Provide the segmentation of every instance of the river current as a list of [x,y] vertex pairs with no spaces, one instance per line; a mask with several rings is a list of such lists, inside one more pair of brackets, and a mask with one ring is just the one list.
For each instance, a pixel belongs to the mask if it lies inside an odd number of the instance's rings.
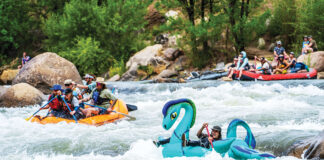
[[[77,124],[68,124],[64,123],[43,125],[24,121],[41,106],[36,105],[19,108],[0,108],[0,159],[106,159],[123,160],[162,159],[162,148],[156,148],[152,142],[160,136],[169,137],[175,126],[166,132],[161,125],[163,117],[161,112],[162,108],[167,101],[180,98],[189,98],[196,104],[197,110],[196,123],[190,131],[190,139],[197,139],[196,133],[204,122],[209,122],[210,125],[218,125],[222,127],[222,133],[224,138],[228,124],[233,119],[238,118],[244,120],[249,124],[256,139],[258,150],[271,153],[281,157],[277,159],[296,159],[292,157],[286,157],[280,156],[292,143],[310,136],[314,136],[324,129],[324,81],[316,80],[298,80],[294,81],[256,82],[238,82],[204,81],[181,84],[146,84],[138,82],[120,82],[108,83],[110,87],[116,87],[116,96],[127,103],[137,105],[139,110],[129,113],[137,118],[134,122],[124,119],[114,123],[97,127]],[[220,159],[220,155],[213,153],[204,158],[189,158],[192,159]],[[245,137],[244,131],[241,127],[238,131],[240,137]],[[46,111],[42,111],[40,115],[45,115]],[[223,159],[231,159],[227,157]]]

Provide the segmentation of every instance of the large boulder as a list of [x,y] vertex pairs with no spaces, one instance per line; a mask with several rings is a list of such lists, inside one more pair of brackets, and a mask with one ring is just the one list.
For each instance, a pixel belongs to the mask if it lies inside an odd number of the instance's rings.
[[120,79],[120,75],[118,74],[115,75],[107,80],[113,82],[115,81],[118,81]]
[[12,86],[8,89],[5,92],[0,98],[0,107],[14,107],[30,105],[39,104],[44,100],[45,100],[44,94],[40,91],[32,86],[26,83],[20,83]]
[[11,83],[14,78],[15,78],[19,71],[18,69],[6,69],[8,70],[4,70],[1,75],[0,77],[0,81],[5,84]]
[[165,58],[168,60],[172,61],[176,59],[181,54],[179,49],[175,48],[169,48],[165,49],[162,51]]
[[324,72],[318,72],[317,74],[317,78],[320,79],[324,79]]
[[67,60],[57,55],[56,53],[47,52],[37,56],[32,59],[26,64],[23,67],[19,72],[15,79],[13,80],[13,84],[23,83],[27,83],[35,87],[45,93],[50,93],[49,88],[55,84],[63,85],[63,84],[66,79],[71,79],[77,83],[82,83],[81,78],[77,69],[74,64]]
[[259,38],[258,40],[258,44],[257,48],[260,49],[264,49],[265,47],[265,40],[263,38]]
[[126,64],[126,67],[129,68],[122,76],[121,79],[123,81],[135,80],[137,75],[137,70],[139,66],[146,66],[150,65],[157,66],[165,63],[163,59],[160,57],[158,56],[162,54],[161,52],[163,48],[164,47],[160,44],[155,44],[157,45],[149,46],[140,51],[130,58]]
[[152,4],[148,6],[148,11],[146,16],[145,17],[145,18],[148,22],[147,27],[151,28],[155,25],[159,25],[165,22],[165,17],[155,8],[155,4],[157,3],[152,3]]
[[324,131],[323,131],[317,136],[306,139],[302,141],[295,142],[292,146],[290,146],[285,155],[292,156],[299,158],[308,159],[323,159],[324,157]]
[[8,87],[0,86],[0,98],[8,89]]
[[157,79],[162,78],[169,78],[173,76],[175,76],[179,73],[178,72],[174,70],[166,69],[167,70],[163,70],[159,75],[158,73]]
[[324,51],[317,51],[319,52],[315,52],[305,55],[303,55],[299,56],[297,60],[298,62],[302,62],[309,66],[310,68],[314,68],[315,69],[319,72],[323,72],[324,70]]

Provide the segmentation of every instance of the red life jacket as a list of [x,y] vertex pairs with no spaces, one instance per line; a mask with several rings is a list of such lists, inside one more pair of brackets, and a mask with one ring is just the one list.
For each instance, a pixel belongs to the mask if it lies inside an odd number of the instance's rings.
[[[64,100],[66,101],[68,105],[72,112],[74,110],[74,106],[72,105],[72,101],[73,100],[69,101],[66,99]],[[65,111],[70,112],[70,111],[67,107],[65,103],[64,102],[63,109]]]
[[[61,108],[62,103],[57,99],[59,98],[56,98],[50,102],[49,105],[51,109],[56,110],[61,110],[62,106]],[[50,99],[54,98],[54,96],[55,95],[51,94],[48,99],[48,100],[52,100]]]

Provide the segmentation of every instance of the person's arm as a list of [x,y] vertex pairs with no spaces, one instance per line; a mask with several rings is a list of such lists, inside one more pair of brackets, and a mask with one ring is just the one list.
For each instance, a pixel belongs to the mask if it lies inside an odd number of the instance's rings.
[[207,125],[208,127],[208,123],[203,123],[202,127],[198,130],[197,135],[198,138],[201,138],[203,136],[202,132]]
[[248,62],[248,58],[244,58],[244,59],[243,63],[239,69],[243,69],[246,64],[247,66]]
[[290,65],[286,60],[282,61],[286,64],[286,67],[281,70],[286,70]]
[[274,48],[274,52],[273,53],[276,58],[278,54],[277,55],[276,48]]
[[86,85],[76,84],[76,87],[84,89],[88,89],[88,86]]

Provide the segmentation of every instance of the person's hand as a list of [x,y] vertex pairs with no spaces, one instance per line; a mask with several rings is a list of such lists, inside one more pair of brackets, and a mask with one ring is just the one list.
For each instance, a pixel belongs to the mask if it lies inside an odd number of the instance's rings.
[[71,111],[70,114],[73,115],[77,112],[75,111]]
[[254,56],[254,59],[257,59],[257,56]]
[[209,142],[212,142],[213,140],[213,138],[212,137],[208,137]]
[[57,95],[62,95],[62,93],[59,89],[59,91],[57,91]]
[[108,108],[107,111],[108,112],[112,112],[112,108]]
[[80,99],[79,102],[80,105],[83,101],[83,99]]
[[208,126],[208,123],[203,123],[203,126],[201,127],[205,127],[204,128]]

